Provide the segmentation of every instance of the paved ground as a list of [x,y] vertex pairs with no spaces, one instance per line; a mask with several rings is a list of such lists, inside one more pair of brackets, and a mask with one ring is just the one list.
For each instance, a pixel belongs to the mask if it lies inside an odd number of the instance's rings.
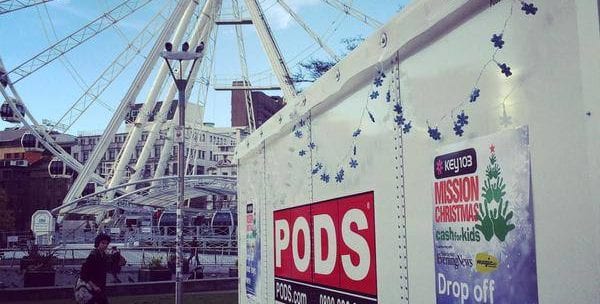
[[[199,258],[200,262],[203,267],[204,278],[217,278],[228,277],[228,270],[230,265],[235,265],[235,261],[237,260],[237,256],[199,254]],[[118,279],[124,283],[132,283],[138,281],[138,270],[143,260],[147,262],[154,256],[162,256],[164,262],[166,259],[166,253],[157,253],[125,252],[128,264],[122,268],[122,272],[118,275]],[[18,259],[14,259],[12,263],[7,262],[0,266],[0,289],[5,288],[18,288],[23,287],[23,273],[19,270]],[[79,275],[81,265],[63,265],[60,263],[56,267],[55,286],[73,286]],[[107,278],[107,283],[116,283],[113,277],[109,274]],[[191,269],[196,268],[195,258],[191,260]],[[84,254],[81,258],[85,258]]]
[[[184,295],[184,304],[192,304],[196,303],[211,304],[231,304],[238,303],[237,292],[208,292],[204,293],[192,293]],[[174,295],[150,295],[146,296],[138,296],[116,297],[109,298],[110,304],[170,304],[174,303]],[[64,299],[60,300],[36,301],[14,302],[9,302],[12,304],[75,304],[75,300],[67,300]]]

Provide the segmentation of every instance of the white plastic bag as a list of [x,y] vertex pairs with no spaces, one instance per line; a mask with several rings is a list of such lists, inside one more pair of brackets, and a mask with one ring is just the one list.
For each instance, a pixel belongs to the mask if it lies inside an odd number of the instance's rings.
[[93,296],[92,292],[92,288],[88,283],[84,281],[80,278],[78,278],[74,289],[74,293],[76,302],[80,304],[85,304],[89,302],[92,298]]

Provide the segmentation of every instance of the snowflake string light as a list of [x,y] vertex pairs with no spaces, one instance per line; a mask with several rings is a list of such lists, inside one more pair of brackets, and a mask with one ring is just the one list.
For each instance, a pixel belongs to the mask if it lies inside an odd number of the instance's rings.
[[358,165],[358,161],[352,158],[351,159],[349,163],[350,167],[352,168],[356,168]]
[[464,126],[468,124],[468,120],[469,116],[466,115],[463,110],[463,112],[460,113],[462,114],[456,115],[457,119],[456,123],[461,124],[459,125]]
[[319,162],[318,161],[315,165],[315,166],[312,170],[312,174],[314,175],[318,173],[322,167],[322,164]]
[[521,1],[522,6],[521,8],[525,13],[527,15],[532,14],[530,15],[535,15],[538,9],[539,8],[535,7],[533,3],[527,3],[523,1]]
[[316,146],[317,145],[313,142],[310,142],[308,146],[310,149],[314,149]]
[[386,93],[386,101],[388,104],[391,100],[391,92],[388,90]]
[[344,172],[343,168],[339,170],[335,177],[336,182],[341,183],[344,179]]
[[370,111],[367,111],[370,119],[374,124],[375,120],[375,119],[373,115]]
[[501,73],[505,75],[506,77],[510,77],[512,75],[511,68],[505,63],[501,63],[503,64],[498,64],[498,66],[501,70]]
[[405,134],[409,133],[412,126],[411,125],[411,121],[407,122],[409,123],[405,123],[403,129],[402,129],[404,134]]
[[357,149],[355,144],[353,147],[353,155],[356,155],[357,153]]
[[377,87],[383,86],[382,85],[383,81],[382,77],[376,77],[374,80],[373,84]]
[[453,128],[454,130],[456,135],[462,137],[462,136],[464,132],[465,131],[461,128],[464,126],[456,122],[454,124],[454,128]]
[[373,100],[379,97],[379,92],[377,91],[372,91],[372,92],[369,96],[371,100]]
[[504,42],[502,38],[504,36],[501,34],[499,35],[493,34],[492,40],[490,41],[494,43],[494,47],[499,48],[497,49],[502,49],[505,42]]
[[300,138],[302,138],[303,134],[301,130],[296,130],[294,133],[295,137]]
[[354,137],[358,137],[361,133],[361,129],[360,128],[354,131],[352,136]]
[[328,174],[324,173],[320,175],[320,180],[324,182],[325,183],[329,183],[330,177]]
[[299,122],[300,127],[304,127],[305,126],[305,122],[302,118]]
[[480,95],[480,89],[478,88],[474,88],[470,96],[470,102],[476,102],[477,99]]
[[298,155],[302,157],[306,155],[306,151],[305,150],[301,150],[297,153],[300,154]]
[[441,134],[438,129],[438,127],[432,128],[428,126],[428,132],[430,137],[435,140],[440,140],[441,138]]
[[401,103],[396,103],[394,106],[394,112],[395,112],[400,115],[403,113],[403,109],[401,105],[399,104]]
[[405,118],[401,115],[397,115],[394,120],[396,123],[398,127],[399,127],[403,126],[405,122]]

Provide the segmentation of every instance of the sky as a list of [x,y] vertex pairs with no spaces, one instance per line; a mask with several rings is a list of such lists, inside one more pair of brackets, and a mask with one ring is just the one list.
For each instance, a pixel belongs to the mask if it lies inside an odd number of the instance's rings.
[[[17,83],[16,89],[33,116],[40,122],[44,119],[59,121],[84,92],[110,65],[158,11],[167,11],[175,5],[173,0],[154,0],[144,7],[55,60]],[[121,3],[116,0],[91,0],[85,1],[55,0],[47,3],[0,15],[0,57],[8,72]],[[211,77],[211,86],[207,88],[196,84],[189,101],[205,103],[204,122],[214,122],[217,127],[230,127],[230,91],[213,91],[212,85],[228,85],[242,75],[234,26],[219,26],[217,34],[214,56],[207,56],[203,61],[205,77]],[[347,53],[341,40],[345,38],[368,37],[375,29],[318,0],[284,0],[340,57]],[[291,73],[298,72],[298,63],[312,58],[330,60],[328,56],[275,0],[259,0],[280,49]],[[130,86],[152,44],[150,41],[147,46],[73,125],[68,133],[75,135],[86,133],[100,134],[105,127]],[[256,85],[277,83],[253,26],[244,25],[243,30],[247,63],[251,82]],[[410,0],[355,0],[345,2],[383,23],[402,11]],[[159,65],[158,63],[137,98],[137,102],[144,102]],[[232,18],[231,0],[223,0],[222,19]],[[248,17],[243,0],[238,0],[243,16]],[[15,125],[0,121],[0,129]],[[280,95],[279,91],[265,91],[270,95]]]

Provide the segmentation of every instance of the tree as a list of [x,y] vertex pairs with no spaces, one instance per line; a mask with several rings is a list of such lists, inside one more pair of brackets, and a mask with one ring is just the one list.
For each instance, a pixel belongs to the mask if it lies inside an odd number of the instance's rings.
[[[309,59],[299,63],[300,67],[297,72],[292,75],[292,81],[297,82],[313,82],[324,74],[337,63],[334,61],[318,59],[314,58]],[[344,49],[348,52],[350,52],[356,48],[365,39],[361,36],[356,36],[342,39],[341,42],[344,46]],[[348,55],[345,52],[343,56]]]
[[14,209],[9,205],[8,198],[4,189],[0,188],[0,231],[10,231],[15,229],[15,216]]

